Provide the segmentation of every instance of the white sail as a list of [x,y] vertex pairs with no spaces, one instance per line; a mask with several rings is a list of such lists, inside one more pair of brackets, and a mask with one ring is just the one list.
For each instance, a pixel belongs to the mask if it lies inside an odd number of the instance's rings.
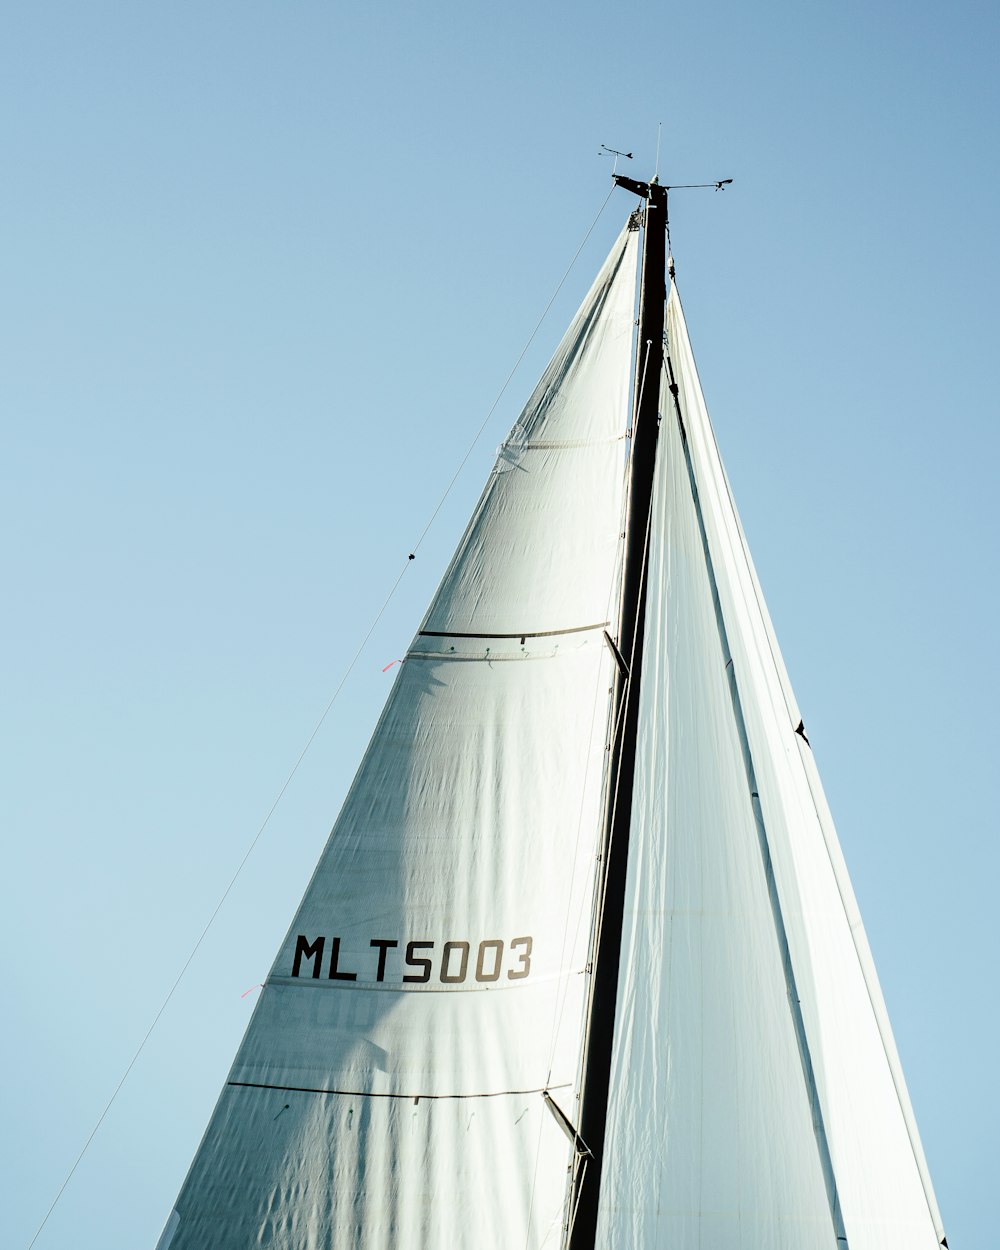
[[372,742],[273,969],[161,1242],[172,1250],[244,1250],[251,1246],[294,1246],[296,1250],[505,1250],[560,1245],[571,1147],[542,1095],[543,1089],[570,1111],[580,1055],[595,854],[600,835],[612,660],[602,634],[614,610],[618,564],[637,235],[623,233],[500,455],[472,521],[402,667]]
[[649,552],[649,597],[614,1055],[600,1205],[599,1246],[782,1250],[845,1246],[853,1250],[934,1250],[942,1240],[940,1223],[871,959],[821,790],[720,461],[695,368],[676,289],[667,303],[668,369],[661,397],[661,425]]

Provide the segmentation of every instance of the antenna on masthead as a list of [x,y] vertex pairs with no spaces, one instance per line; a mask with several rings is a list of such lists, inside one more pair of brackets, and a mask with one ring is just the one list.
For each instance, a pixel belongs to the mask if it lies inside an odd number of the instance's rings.
[[632,160],[633,156],[633,152],[624,152],[611,148],[601,143],[598,155],[609,154],[613,155],[615,158],[613,170],[613,176],[616,175],[618,159],[621,158]]

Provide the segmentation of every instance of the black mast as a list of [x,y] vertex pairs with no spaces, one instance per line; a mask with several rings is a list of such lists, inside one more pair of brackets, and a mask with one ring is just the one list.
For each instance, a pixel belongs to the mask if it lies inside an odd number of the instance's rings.
[[631,455],[620,610],[616,643],[621,660],[614,695],[614,724],[606,817],[601,859],[603,896],[598,942],[594,954],[578,1135],[588,1152],[577,1156],[568,1250],[594,1250],[609,1089],[623,919],[645,621],[646,578],[645,573],[659,417],[659,400],[664,328],[667,190],[654,178],[649,184],[616,174],[614,182],[644,199],[644,238],[632,425]]

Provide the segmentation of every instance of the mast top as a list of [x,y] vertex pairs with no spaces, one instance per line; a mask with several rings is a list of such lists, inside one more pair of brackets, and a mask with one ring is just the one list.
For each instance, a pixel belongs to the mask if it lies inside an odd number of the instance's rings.
[[616,185],[632,192],[641,198],[646,200],[652,204],[665,203],[668,188],[660,184],[656,175],[649,183],[636,180],[624,175],[614,174],[613,178]]

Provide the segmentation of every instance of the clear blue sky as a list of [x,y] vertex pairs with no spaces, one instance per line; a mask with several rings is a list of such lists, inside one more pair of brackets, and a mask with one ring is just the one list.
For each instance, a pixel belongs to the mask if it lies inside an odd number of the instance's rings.
[[[997,339],[996,6],[987,3],[661,4],[173,0],[172,4],[35,0],[5,7],[0,55],[0,360],[4,705],[2,759],[4,1029],[0,1041],[6,1244],[26,1245],[268,809],[603,198],[611,169],[598,144],[634,149],[636,175],[652,173],[657,121],[664,121],[662,170],[672,182],[735,178],[731,192],[676,195],[672,215],[679,278],[709,404],[862,906],[953,1250],[994,1245],[998,1107],[997,908]],[[37,1245],[129,1250],[154,1245],[250,1013],[242,992],[264,977],[390,685],[380,668],[406,647],[503,436],[631,204],[617,193],[195,962]]]

